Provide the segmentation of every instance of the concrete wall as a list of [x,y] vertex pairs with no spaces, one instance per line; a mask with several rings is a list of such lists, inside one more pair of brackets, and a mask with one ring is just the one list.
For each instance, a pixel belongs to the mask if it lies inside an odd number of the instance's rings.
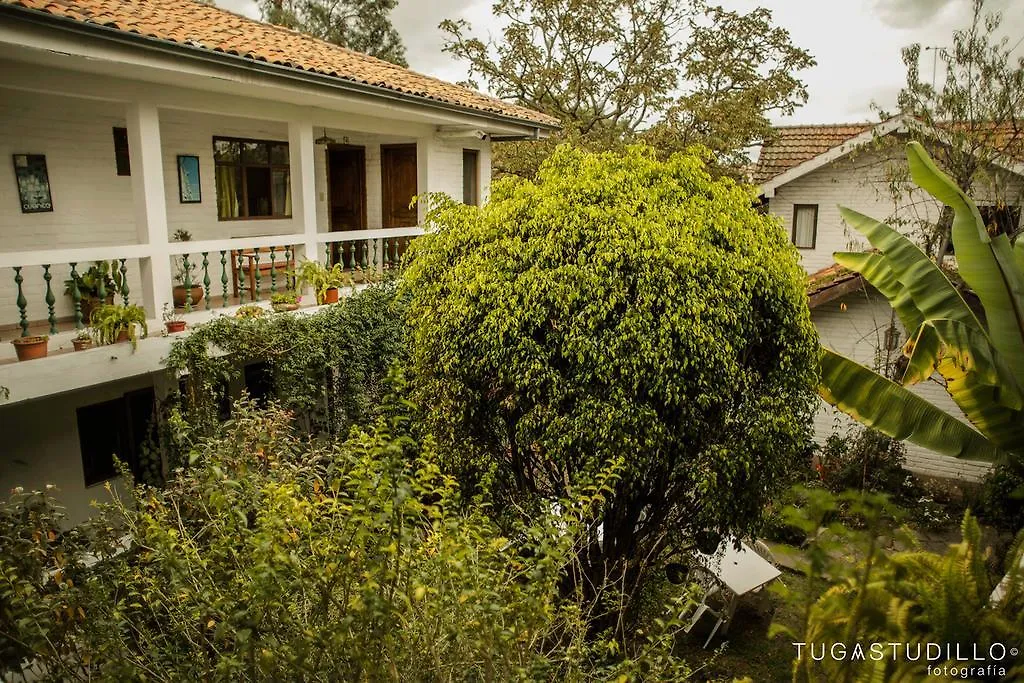
[[[869,367],[875,366],[875,349],[884,348],[885,332],[894,321],[900,333],[899,344],[903,344],[908,338],[898,319],[892,319],[892,310],[887,301],[874,290],[854,293],[812,309],[812,317],[823,344]],[[918,473],[939,477],[956,478],[977,481],[988,471],[987,465],[944,456],[907,442],[907,468]],[[822,401],[822,406],[815,417],[815,440],[822,444],[830,433],[854,425],[854,421]],[[936,380],[915,385],[911,390],[946,412],[966,422],[965,418],[943,387]]]
[[56,495],[66,509],[69,524],[77,524],[92,515],[92,501],[109,502],[110,498],[102,483],[89,487],[85,486],[77,424],[76,410],[80,407],[115,399],[130,391],[154,386],[155,375],[144,375],[127,380],[110,383],[50,398],[0,408],[0,432],[3,436],[3,445],[0,449],[0,490],[5,497],[16,485],[31,490],[40,490],[50,483],[58,488]]
[[[814,249],[800,249],[802,265],[809,274],[833,264],[833,252],[862,250],[868,246],[862,235],[849,229],[841,219],[838,206],[845,206],[876,219],[890,221],[893,226],[905,232],[911,232],[918,221],[936,221],[941,206],[918,188],[909,189],[899,200],[894,200],[890,188],[892,182],[906,177],[906,162],[898,153],[898,146],[889,155],[871,151],[849,155],[777,188],[775,196],[769,200],[769,211],[780,218],[787,236],[791,235],[793,224],[793,208],[795,204],[818,204],[817,240]],[[1013,205],[1021,205],[1024,194],[1024,179],[993,171],[994,182],[981,182],[972,194],[979,204],[1001,200]]]

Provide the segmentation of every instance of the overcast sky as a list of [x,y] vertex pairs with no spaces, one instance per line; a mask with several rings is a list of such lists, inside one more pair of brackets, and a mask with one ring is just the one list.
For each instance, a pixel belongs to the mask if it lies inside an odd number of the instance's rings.
[[[870,108],[872,100],[890,111],[895,108],[896,96],[906,77],[900,57],[900,48],[915,41],[927,46],[949,46],[953,30],[968,23],[970,15],[970,0],[760,0],[718,0],[731,9],[748,11],[759,4],[772,8],[776,22],[789,30],[795,44],[810,51],[819,65],[801,74],[811,94],[808,102],[791,117],[775,123],[828,123],[876,119]],[[442,34],[436,27],[444,18],[463,18],[469,21],[477,35],[496,34],[499,28],[490,11],[492,0],[400,0],[391,18],[406,44],[408,60],[412,69],[454,82],[466,78],[466,68],[441,51]],[[1003,11],[1004,21],[1001,29],[1017,47],[1016,54],[1024,54],[1024,0],[987,0],[987,7]],[[255,0],[215,0],[219,6],[258,17]],[[925,53],[926,72],[931,62],[930,53]]]

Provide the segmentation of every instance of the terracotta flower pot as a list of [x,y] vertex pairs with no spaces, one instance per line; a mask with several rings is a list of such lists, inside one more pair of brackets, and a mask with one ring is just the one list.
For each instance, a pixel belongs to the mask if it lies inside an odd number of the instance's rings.
[[165,321],[165,326],[168,333],[176,333],[185,330],[186,326],[186,322],[182,320],[171,320],[169,321]]
[[113,304],[114,296],[112,293],[107,295],[105,301],[101,302],[98,297],[92,296],[83,297],[80,302],[80,309],[82,316],[82,320],[88,325],[91,321],[91,313],[103,303],[108,304]]
[[17,356],[19,361],[26,361],[46,357],[48,349],[48,336],[29,336],[15,339],[11,342],[14,344]]
[[72,340],[72,343],[75,351],[81,351],[86,350],[92,348],[94,344],[92,338],[76,338]]
[[118,334],[115,340],[115,343],[125,342],[129,341],[129,331],[126,329],[122,329]]
[[339,290],[336,288],[330,288],[325,291],[324,296],[323,303],[328,304],[337,303],[339,300]]
[[[186,302],[186,288],[182,285],[178,285],[174,287],[172,292],[174,305],[177,309],[185,306]],[[204,294],[203,287],[199,285],[190,286],[191,296],[191,303],[194,308],[203,298]]]

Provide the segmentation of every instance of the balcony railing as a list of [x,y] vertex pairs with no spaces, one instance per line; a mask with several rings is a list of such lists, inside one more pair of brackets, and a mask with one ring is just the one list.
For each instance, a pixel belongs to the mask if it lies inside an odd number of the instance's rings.
[[[0,253],[0,292],[9,291],[6,304],[0,301],[0,334],[5,338],[57,332],[89,325],[89,311],[96,303],[109,302],[128,304],[142,302],[150,259],[169,259],[171,279],[164,283],[152,278],[153,287],[171,293],[177,285],[181,293],[180,308],[186,312],[229,307],[233,305],[260,301],[295,285],[294,270],[308,249],[305,234],[291,234],[236,239],[178,242],[158,246],[146,244],[120,246]],[[350,275],[353,286],[378,279],[383,272],[397,268],[411,241],[424,231],[416,227],[324,233],[317,233],[315,251],[307,257],[340,265]],[[102,276],[89,279],[89,291],[83,291],[81,278],[96,265]],[[146,301],[147,318],[157,320],[162,312]]]

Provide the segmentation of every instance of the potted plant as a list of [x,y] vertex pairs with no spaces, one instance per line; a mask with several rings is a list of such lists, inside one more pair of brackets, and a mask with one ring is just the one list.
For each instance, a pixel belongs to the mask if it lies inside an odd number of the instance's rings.
[[271,299],[271,305],[274,310],[278,312],[291,311],[298,309],[301,298],[297,292],[293,290],[285,290],[287,291],[272,294]]
[[167,333],[171,334],[183,331],[186,327],[186,323],[178,314],[176,310],[165,303],[163,309],[163,319]]
[[[65,294],[71,297],[76,284],[80,297],[80,308],[83,320],[87,321],[91,319],[92,311],[102,303],[113,304],[114,297],[122,291],[123,285],[123,277],[115,263],[106,261],[96,261],[83,273],[78,273],[75,277],[65,280]],[[100,300],[100,288],[101,282],[105,293],[103,301]]]
[[83,329],[78,332],[72,340],[72,343],[75,351],[79,351],[86,350],[95,346],[89,329]]
[[[191,304],[194,306],[202,300],[204,293],[202,285],[196,280],[192,278],[190,272],[193,268],[186,269],[184,256],[176,256],[175,261],[175,270],[174,279],[177,284],[173,287],[172,294],[174,306],[180,308],[185,307],[189,292],[191,295]],[[179,242],[190,242],[192,238],[190,231],[179,229],[172,234],[172,240]],[[186,278],[190,287],[186,288]]]
[[299,267],[296,272],[292,273],[296,278],[296,288],[301,288],[309,285],[315,292],[317,303],[319,305],[337,302],[339,297],[338,288],[349,285],[351,281],[348,274],[344,271],[340,263],[335,263],[330,269],[320,262],[305,260]]
[[142,337],[148,336],[148,328],[145,311],[142,307],[135,305],[125,306],[111,304],[101,306],[93,312],[91,322],[94,340],[98,345],[111,344],[129,340],[134,350],[140,337],[139,330]]
[[235,312],[235,316],[239,318],[255,318],[262,317],[266,312],[264,308],[257,304],[247,304],[239,307]]
[[48,336],[26,336],[12,340],[19,361],[25,361],[45,357],[47,356],[48,346]]

